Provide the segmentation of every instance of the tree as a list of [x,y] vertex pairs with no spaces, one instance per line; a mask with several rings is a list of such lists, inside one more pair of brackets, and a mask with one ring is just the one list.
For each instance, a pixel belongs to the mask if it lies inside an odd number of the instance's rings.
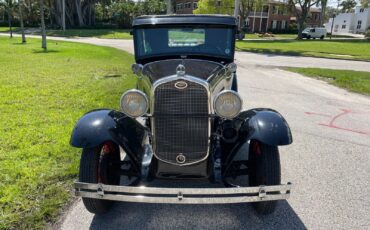
[[193,13],[196,14],[226,14],[233,15],[234,4],[234,0],[200,0],[198,3],[198,9],[194,10]]
[[350,12],[357,4],[358,3],[354,0],[346,0],[344,1],[339,5],[342,6],[342,12],[345,13]]
[[47,50],[46,33],[45,23],[44,10],[44,2],[43,0],[39,0],[40,10],[41,25],[42,41],[42,47],[46,53]]
[[302,32],[304,28],[304,24],[306,20],[311,7],[320,3],[320,0],[289,0],[289,2],[292,7],[297,19],[298,29],[298,39],[302,39]]
[[332,7],[328,6],[325,11],[324,20],[324,21],[328,21],[329,19],[333,17],[334,14],[337,14],[337,9],[334,7]]
[[329,0],[321,0],[321,5],[320,3],[321,7],[320,22],[320,26],[323,26],[325,18],[327,5],[328,1]]
[[366,8],[370,6],[370,0],[360,0],[361,6],[364,8]]
[[8,20],[8,24],[9,28],[10,38],[13,38],[12,21],[14,8],[15,6],[15,2],[14,4],[13,0],[5,0],[1,2],[0,1],[0,5],[4,7],[5,11],[7,12]]
[[22,42],[23,44],[26,43],[26,39],[24,30],[23,15],[23,10],[22,12],[23,5],[23,1],[21,0],[19,0],[19,15],[21,30],[22,38]]
[[241,0],[240,3],[240,8],[239,13],[241,20],[241,22],[244,23],[240,26],[243,27],[245,22],[248,17],[248,16],[253,10],[256,5],[257,0]]

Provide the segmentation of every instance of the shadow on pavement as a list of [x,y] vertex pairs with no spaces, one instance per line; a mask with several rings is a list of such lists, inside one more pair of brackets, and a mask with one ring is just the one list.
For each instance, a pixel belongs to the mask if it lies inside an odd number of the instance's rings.
[[304,224],[297,215],[287,201],[280,201],[276,210],[273,214],[266,216],[257,215],[250,204],[209,205],[188,205],[154,204],[126,203],[117,203],[109,213],[102,215],[95,215],[91,224],[90,229],[306,229]]

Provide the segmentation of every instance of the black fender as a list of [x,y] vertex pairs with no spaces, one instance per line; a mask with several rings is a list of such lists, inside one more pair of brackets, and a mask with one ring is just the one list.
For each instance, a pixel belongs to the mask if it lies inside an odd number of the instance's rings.
[[262,108],[258,108],[242,112],[226,126],[231,127],[237,131],[237,138],[231,142],[221,142],[221,147],[223,148],[223,152],[226,156],[225,162],[226,172],[233,161],[244,160],[248,160],[249,146],[251,140],[257,140],[265,144],[275,146],[291,144],[293,140],[290,128],[283,116],[275,110]]
[[239,130],[239,134],[243,139],[250,140],[257,140],[265,144],[274,146],[291,144],[293,140],[290,128],[288,124],[282,115],[276,111],[271,109],[254,109],[242,112],[241,112],[236,119],[243,121]]
[[146,128],[134,119],[129,117],[118,111],[102,109],[103,110],[95,110],[87,113],[79,119],[73,130],[70,141],[70,144],[75,147],[82,148],[90,148],[98,146],[107,141],[112,141],[123,148],[130,158],[139,163],[144,151],[142,143],[146,135]]

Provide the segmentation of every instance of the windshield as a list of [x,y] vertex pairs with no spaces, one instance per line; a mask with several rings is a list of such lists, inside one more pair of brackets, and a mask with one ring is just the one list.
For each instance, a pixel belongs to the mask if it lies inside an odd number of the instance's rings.
[[157,56],[178,55],[202,55],[214,57],[219,57],[228,59],[233,58],[234,52],[234,30],[231,28],[196,27],[195,27],[164,27],[159,28],[140,28],[135,30],[135,48],[136,58],[139,59],[148,58]]

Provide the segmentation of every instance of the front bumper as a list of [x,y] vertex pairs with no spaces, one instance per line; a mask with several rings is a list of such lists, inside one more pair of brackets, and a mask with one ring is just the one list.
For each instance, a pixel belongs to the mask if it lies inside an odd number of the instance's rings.
[[173,188],[145,187],[141,186],[137,187],[131,186],[120,186],[100,184],[95,184],[79,182],[75,182],[75,195],[87,198],[132,202],[149,203],[161,203],[184,204],[214,204],[237,203],[255,202],[276,200],[280,200],[289,198],[290,192],[292,185],[289,183],[283,185],[249,187],[221,188]]

